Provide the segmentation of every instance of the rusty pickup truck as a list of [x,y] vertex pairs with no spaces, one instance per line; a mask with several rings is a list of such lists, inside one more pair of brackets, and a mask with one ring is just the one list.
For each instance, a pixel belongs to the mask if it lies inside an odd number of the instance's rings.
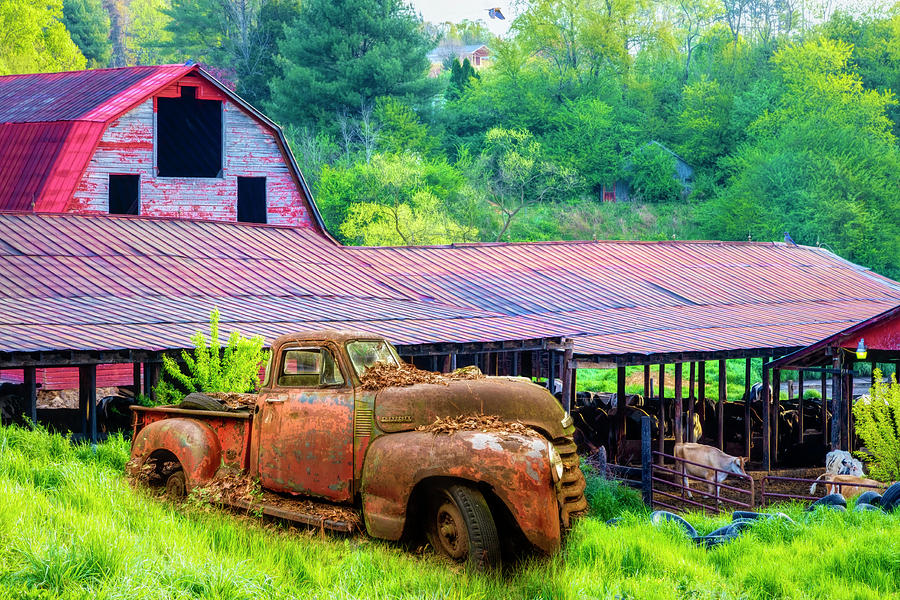
[[[369,535],[387,540],[410,539],[422,533],[438,553],[478,565],[498,564],[505,543],[515,540],[549,554],[558,550],[572,514],[586,509],[585,483],[574,444],[572,419],[546,389],[519,377],[483,377],[367,390],[361,384],[361,376],[373,363],[402,364],[395,349],[380,336],[359,332],[325,330],[283,336],[274,341],[261,389],[253,404],[241,411],[193,410],[172,406],[135,408],[131,469],[160,469],[161,479],[170,495],[178,496],[223,477],[243,474],[256,479],[265,491],[287,497],[299,496],[357,508]],[[470,414],[496,415],[507,421],[526,424],[535,434],[462,430],[445,436],[418,429],[442,418]],[[300,522],[341,529],[343,523],[263,505],[263,512]]]

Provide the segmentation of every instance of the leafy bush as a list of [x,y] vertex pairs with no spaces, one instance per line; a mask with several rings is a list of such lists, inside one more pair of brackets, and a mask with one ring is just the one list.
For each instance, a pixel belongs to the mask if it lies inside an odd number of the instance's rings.
[[214,308],[210,316],[210,341],[199,330],[190,338],[195,347],[193,353],[182,351],[181,357],[187,370],[187,374],[175,359],[163,355],[163,375],[155,389],[157,404],[169,404],[177,402],[187,394],[193,392],[253,392],[259,385],[259,366],[268,359],[268,353],[262,350],[264,339],[260,336],[244,337],[237,331],[232,331],[223,352],[219,338],[219,310]]
[[882,373],[880,369],[875,369],[875,384],[871,389],[869,399],[861,399],[854,404],[853,413],[856,420],[856,431],[875,460],[870,466],[870,473],[873,478],[884,481],[897,481],[900,477],[900,385],[894,376],[889,384],[882,382]]
[[629,173],[630,182],[635,195],[640,199],[646,202],[662,202],[676,200],[681,197],[682,186],[676,176],[676,159],[672,154],[656,143],[650,143],[639,149],[634,153]]

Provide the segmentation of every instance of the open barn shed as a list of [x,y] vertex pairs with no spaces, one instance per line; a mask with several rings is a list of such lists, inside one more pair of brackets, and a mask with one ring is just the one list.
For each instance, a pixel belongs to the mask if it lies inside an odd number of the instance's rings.
[[[32,413],[40,373],[62,368],[81,380],[83,431],[90,431],[92,395],[100,372],[123,384],[149,391],[158,375],[159,353],[183,348],[194,331],[206,329],[210,311],[217,306],[222,314],[221,330],[263,335],[268,340],[288,331],[325,327],[363,329],[384,335],[419,366],[441,370],[474,363],[490,374],[523,374],[549,381],[562,380],[562,403],[572,407],[579,369],[612,367],[618,374],[617,410],[625,407],[624,368],[643,365],[646,398],[651,398],[650,381],[659,365],[676,364],[676,384],[684,377],[682,365],[691,365],[699,386],[682,398],[680,384],[671,399],[657,393],[658,443],[691,438],[680,415],[705,406],[700,378],[710,360],[722,369],[725,359],[779,358],[900,304],[900,285],[821,249],[773,243],[707,242],[581,242],[476,244],[404,248],[353,248],[340,246],[310,228],[125,216],[58,214],[0,213],[0,376],[25,381]],[[734,433],[726,428],[724,390],[707,416],[719,422],[712,439],[721,446],[737,442],[748,448],[763,430]],[[613,451],[624,443],[626,410],[618,410],[610,436]]]

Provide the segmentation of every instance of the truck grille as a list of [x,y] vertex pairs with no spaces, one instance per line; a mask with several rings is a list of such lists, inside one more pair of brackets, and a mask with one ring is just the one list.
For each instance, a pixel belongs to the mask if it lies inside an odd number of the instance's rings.
[[577,453],[576,446],[571,437],[553,439],[553,445],[562,457],[564,468],[564,472],[559,486],[557,495],[560,508],[560,515],[563,526],[567,528],[570,526],[570,517],[574,514],[588,510],[588,504],[584,494],[586,483],[580,467],[580,459]]

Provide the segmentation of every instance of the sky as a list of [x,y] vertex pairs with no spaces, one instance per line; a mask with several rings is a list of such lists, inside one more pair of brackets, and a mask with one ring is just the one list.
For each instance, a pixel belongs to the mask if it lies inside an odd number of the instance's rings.
[[[466,19],[475,21],[482,20],[495,35],[503,35],[508,31],[510,23],[517,14],[514,8],[515,1],[505,0],[410,0],[415,9],[422,14],[423,20],[435,23],[448,21],[456,23]],[[825,6],[830,10],[837,8],[861,10],[875,6],[883,8],[891,4],[895,0],[807,0],[807,4],[819,4]],[[498,6],[506,17],[506,20],[489,19],[487,9]]]
[[[516,13],[510,3],[497,0],[412,0],[411,3],[417,11],[421,13],[424,20],[435,23],[448,21],[456,23],[466,19],[474,21],[482,20],[494,35],[502,35],[506,33]],[[493,7],[499,7],[506,18],[505,20],[489,19],[487,10]]]

